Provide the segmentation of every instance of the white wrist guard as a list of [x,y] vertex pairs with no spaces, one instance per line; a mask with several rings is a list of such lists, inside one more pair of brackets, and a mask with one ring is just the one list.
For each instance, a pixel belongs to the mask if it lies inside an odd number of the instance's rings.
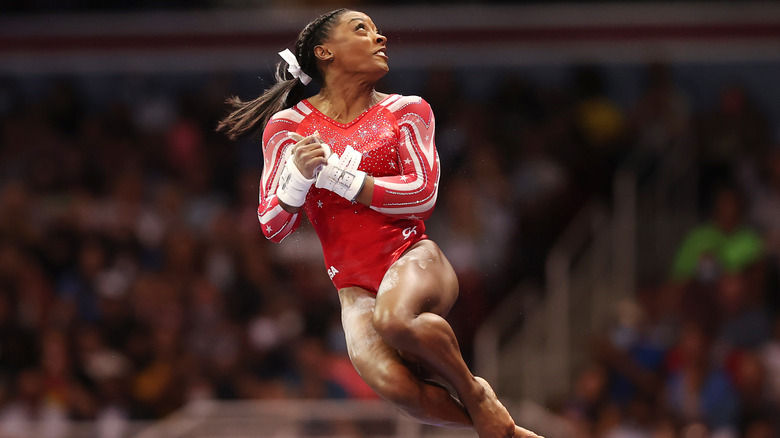
[[291,147],[288,151],[285,165],[280,176],[276,192],[278,199],[288,206],[295,207],[301,207],[305,201],[306,196],[311,186],[315,182],[315,178],[308,179],[302,174],[293,161]]
[[362,158],[361,153],[348,146],[340,158],[335,152],[329,156],[327,165],[320,171],[316,178],[316,187],[329,190],[341,196],[350,201],[354,201],[357,196],[363,187],[367,175],[365,172],[357,170]]

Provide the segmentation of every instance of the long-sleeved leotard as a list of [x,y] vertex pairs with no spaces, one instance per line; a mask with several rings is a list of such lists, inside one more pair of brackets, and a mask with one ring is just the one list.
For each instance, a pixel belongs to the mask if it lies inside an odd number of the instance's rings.
[[306,137],[316,132],[339,156],[350,145],[363,155],[359,169],[374,177],[374,191],[370,207],[349,201],[327,190],[312,187],[307,195],[303,208],[320,239],[328,273],[337,289],[349,286],[357,286],[375,292],[388,268],[413,244],[424,238],[424,220],[430,217],[437,198],[439,174],[439,161],[434,142],[435,121],[431,108],[423,99],[415,96],[390,95],[348,124],[339,123],[324,115],[305,100],[293,107],[275,114],[268,122],[263,137],[264,166],[261,184],[258,216],[265,236],[277,243],[294,231],[300,223],[300,214],[290,214],[281,207],[275,193],[279,176],[285,163],[286,149],[296,143],[287,136],[290,131]]

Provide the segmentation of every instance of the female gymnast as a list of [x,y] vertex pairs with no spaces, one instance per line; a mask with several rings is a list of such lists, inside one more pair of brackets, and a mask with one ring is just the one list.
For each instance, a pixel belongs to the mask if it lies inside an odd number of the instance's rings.
[[[420,97],[378,93],[374,84],[389,71],[385,38],[365,13],[340,8],[315,19],[301,31],[293,52],[279,52],[285,62],[277,65],[277,83],[255,100],[244,102],[235,97],[228,99],[234,109],[217,127],[232,138],[261,133],[264,158],[258,215],[265,236],[277,243],[297,229],[303,208],[321,241],[328,274],[338,290],[349,355],[358,373],[381,397],[423,423],[449,427],[473,427],[480,438],[533,437],[539,436],[517,425],[485,380],[472,375],[461,356],[457,340],[445,318],[458,296],[458,282],[453,269],[437,245],[426,237],[424,220],[430,216],[437,197],[439,161],[434,142],[434,118],[430,106]],[[457,393],[457,399],[443,386],[418,374],[419,365],[445,379]],[[319,93],[304,100],[305,86],[314,78],[320,85]]]

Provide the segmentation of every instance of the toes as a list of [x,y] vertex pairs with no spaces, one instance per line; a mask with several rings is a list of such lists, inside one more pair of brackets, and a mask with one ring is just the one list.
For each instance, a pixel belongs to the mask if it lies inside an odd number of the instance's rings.
[[515,429],[515,433],[514,437],[517,438],[545,438],[531,431],[516,425]]

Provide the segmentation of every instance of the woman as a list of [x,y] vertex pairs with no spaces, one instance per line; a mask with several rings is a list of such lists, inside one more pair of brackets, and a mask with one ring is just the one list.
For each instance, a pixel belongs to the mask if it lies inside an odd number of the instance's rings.
[[[358,373],[382,397],[423,423],[454,427],[474,427],[480,437],[534,437],[538,436],[516,425],[487,382],[471,374],[461,356],[454,333],[444,318],[458,297],[458,282],[451,266],[436,244],[426,238],[424,220],[431,214],[437,195],[439,163],[434,144],[434,117],[428,104],[418,97],[381,94],[375,90],[375,83],[388,72],[386,40],[366,14],[341,8],[316,18],[301,31],[294,52],[279,52],[286,62],[277,67],[277,83],[254,101],[231,100],[234,110],[218,126],[232,138],[262,133],[264,161],[258,216],[265,235],[276,243],[294,231],[300,222],[300,210],[304,209],[322,243],[328,274],[338,290],[349,355]],[[457,399],[442,385],[423,379],[416,371],[418,363],[443,378],[457,391]],[[304,100],[305,85],[313,78],[322,86],[318,94]]]

